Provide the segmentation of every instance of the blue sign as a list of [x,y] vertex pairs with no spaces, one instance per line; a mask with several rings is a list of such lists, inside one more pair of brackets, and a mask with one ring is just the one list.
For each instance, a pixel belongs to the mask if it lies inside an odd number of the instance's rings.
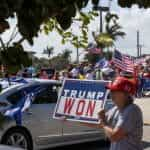
[[83,80],[68,79],[64,81],[64,82],[60,96],[58,100],[54,114],[54,118],[59,119],[60,119],[65,116],[68,120],[84,122],[97,123],[99,123],[98,113],[103,106],[105,100],[107,96],[107,91],[105,87],[108,83],[107,81]]

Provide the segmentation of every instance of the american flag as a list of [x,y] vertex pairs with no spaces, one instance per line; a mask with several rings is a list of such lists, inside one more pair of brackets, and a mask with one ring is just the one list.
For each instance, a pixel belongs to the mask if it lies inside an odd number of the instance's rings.
[[134,62],[132,57],[128,55],[123,54],[117,50],[115,50],[114,53],[112,60],[116,67],[124,71],[131,72],[133,73],[134,71]]
[[91,48],[87,50],[89,51],[87,52],[94,54],[101,54],[102,50],[99,48]]
[[138,65],[139,64],[144,64],[145,62],[145,58],[138,58],[134,60],[134,63]]

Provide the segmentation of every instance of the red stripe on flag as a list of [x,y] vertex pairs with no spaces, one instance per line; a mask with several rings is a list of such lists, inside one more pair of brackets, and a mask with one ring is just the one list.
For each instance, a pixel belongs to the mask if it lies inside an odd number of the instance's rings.
[[132,72],[133,74],[134,70],[134,63],[133,59],[129,56],[127,55],[121,54],[121,58],[120,59],[118,58],[113,57],[112,59],[116,67],[117,67],[122,70],[130,72]]

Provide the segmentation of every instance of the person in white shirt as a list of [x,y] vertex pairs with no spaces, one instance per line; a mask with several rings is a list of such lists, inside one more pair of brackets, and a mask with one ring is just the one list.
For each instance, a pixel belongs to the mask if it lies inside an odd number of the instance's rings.
[[77,78],[79,74],[79,68],[75,67],[70,71],[72,72],[70,72],[73,78]]
[[86,74],[85,77],[85,79],[89,80],[93,80],[94,78],[94,74],[92,70],[90,69],[89,69]]

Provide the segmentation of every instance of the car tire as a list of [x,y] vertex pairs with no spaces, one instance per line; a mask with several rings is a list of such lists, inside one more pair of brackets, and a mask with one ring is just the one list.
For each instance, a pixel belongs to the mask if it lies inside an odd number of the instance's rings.
[[9,130],[8,130],[2,139],[2,142],[0,143],[7,145],[13,145],[11,146],[22,148],[26,150],[33,150],[33,144],[32,139],[30,135],[25,129],[19,128],[13,128]]

